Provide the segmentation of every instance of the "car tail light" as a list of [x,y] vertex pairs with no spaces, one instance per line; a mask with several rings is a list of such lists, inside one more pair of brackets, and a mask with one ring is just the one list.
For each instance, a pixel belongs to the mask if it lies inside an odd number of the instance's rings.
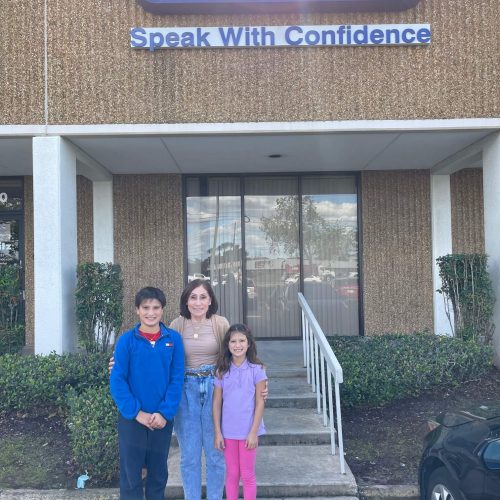
[[427,428],[428,432],[431,432],[441,425],[440,423],[434,420],[431,419],[427,421]]

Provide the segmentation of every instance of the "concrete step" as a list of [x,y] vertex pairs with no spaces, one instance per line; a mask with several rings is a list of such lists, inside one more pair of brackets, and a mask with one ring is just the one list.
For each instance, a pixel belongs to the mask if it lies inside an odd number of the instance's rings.
[[310,409],[284,408],[266,408],[264,415],[264,419],[266,430],[266,434],[260,437],[259,441],[261,445],[297,445],[302,444],[307,445],[330,444],[330,432],[329,427],[324,427],[322,417]]
[[[302,444],[306,445],[325,444],[330,444],[330,432],[329,427],[323,426],[323,418],[310,408],[303,409],[299,408],[266,408],[264,415],[264,420],[267,433],[259,438],[260,445],[297,445]],[[172,435],[172,446],[176,447],[178,444],[175,434]]]
[[[324,497],[307,497],[303,496],[305,497],[281,497],[271,499],[273,500],[297,500],[301,499],[306,498],[309,500],[359,500],[358,496],[346,496]],[[271,500],[269,497],[265,498],[259,496],[258,498],[261,500]],[[383,499],[386,500],[388,499]]]
[[316,408],[316,395],[312,392],[305,376],[297,377],[274,377],[269,375],[269,396],[266,402],[266,408]]
[[306,372],[303,367],[302,340],[287,340],[278,339],[269,341],[257,340],[257,349],[259,358],[263,361],[266,366],[266,371],[270,379],[276,377],[298,377],[305,376]]
[[[256,466],[258,490],[258,497],[278,498],[323,497],[332,498],[357,496],[357,488],[354,477],[346,465],[346,474],[341,474],[338,455],[333,457],[330,452],[330,447],[326,445],[317,445],[311,446],[299,445],[297,446],[262,446],[258,449]],[[172,448],[169,457],[169,480],[166,492],[167,498],[182,498],[182,487],[179,470],[179,448]]]
[[306,377],[306,370],[302,367],[302,363],[297,363],[296,366],[289,366],[291,367],[276,365],[266,365],[266,372],[269,378],[273,378],[280,377],[285,378],[294,377],[292,378],[301,377]]
[[[307,500],[359,500],[358,496],[347,496],[325,497],[307,497],[303,496],[305,497],[281,497],[271,499],[273,500],[297,500],[305,498],[307,498]],[[269,497],[265,498],[259,496],[258,498],[261,500],[271,500]],[[386,500],[388,499],[383,499]]]

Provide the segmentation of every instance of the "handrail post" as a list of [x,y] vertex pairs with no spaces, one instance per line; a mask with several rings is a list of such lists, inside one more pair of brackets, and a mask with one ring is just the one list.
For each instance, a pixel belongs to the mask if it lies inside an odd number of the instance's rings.
[[321,413],[320,404],[320,399],[321,395],[320,393],[319,368],[319,350],[320,350],[318,342],[315,337],[314,341],[315,353],[315,362],[316,382],[316,386],[317,408],[317,413],[319,414]]
[[303,349],[304,367],[307,367],[307,360],[306,349],[307,351],[306,344],[306,333],[305,331],[306,327],[305,318],[305,314],[303,310],[301,308],[301,327],[302,333]]
[[332,450],[332,455],[336,455],[335,432],[334,422],[333,403],[332,380],[332,374],[329,368],[327,368],[328,380],[329,407],[330,423],[331,446]]
[[306,347],[306,366],[307,380],[308,384],[311,384],[310,361],[310,349],[309,328],[309,324],[307,320],[306,321],[305,327]]
[[338,437],[340,466],[342,474],[345,474],[345,461],[343,445],[342,422],[341,418],[340,395],[339,383],[335,380],[335,397],[336,403],[337,423]]
[[323,424],[326,428],[327,424],[327,418],[326,397],[327,397],[326,393],[325,378],[326,378],[325,373],[325,359],[323,354],[321,354],[320,364],[321,374],[322,399],[323,420]]

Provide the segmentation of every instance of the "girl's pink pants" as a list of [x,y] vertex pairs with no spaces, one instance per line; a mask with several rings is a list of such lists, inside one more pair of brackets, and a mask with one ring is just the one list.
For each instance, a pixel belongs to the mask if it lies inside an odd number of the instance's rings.
[[243,492],[244,500],[255,500],[257,491],[255,470],[256,456],[257,448],[249,450],[245,448],[245,440],[225,439],[225,447],[224,452],[226,467],[226,480],[225,484],[227,500],[238,500],[238,495],[240,477],[243,485]]

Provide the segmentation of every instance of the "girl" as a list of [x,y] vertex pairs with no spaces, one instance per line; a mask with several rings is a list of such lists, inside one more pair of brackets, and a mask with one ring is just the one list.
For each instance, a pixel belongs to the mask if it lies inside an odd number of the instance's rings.
[[226,500],[238,500],[240,474],[243,485],[244,500],[256,500],[256,486],[255,465],[258,436],[265,433],[262,419],[264,408],[264,399],[261,392],[265,389],[267,379],[262,362],[257,357],[255,341],[249,328],[242,324],[231,325],[224,338],[221,355],[218,360],[213,395],[213,417],[215,433],[215,448],[223,451],[226,465]]

